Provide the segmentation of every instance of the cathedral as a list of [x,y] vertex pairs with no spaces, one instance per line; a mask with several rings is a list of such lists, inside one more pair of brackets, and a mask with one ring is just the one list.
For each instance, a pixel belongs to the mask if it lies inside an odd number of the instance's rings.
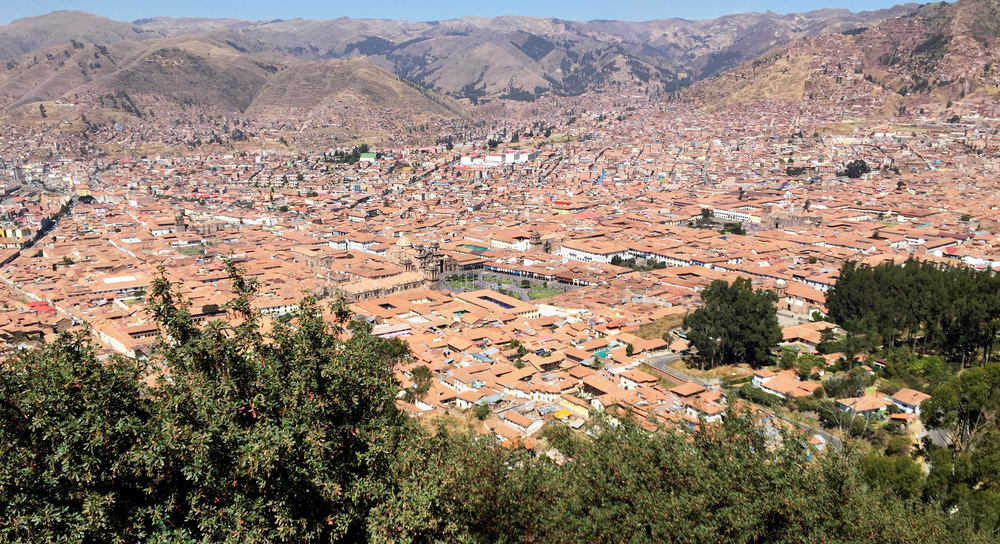
[[424,278],[425,285],[429,287],[438,282],[442,276],[460,270],[456,259],[441,252],[438,242],[433,240],[429,245],[413,244],[407,236],[403,235],[399,239],[394,247],[390,248],[386,253],[386,259],[391,263],[398,266],[406,272],[420,272]]

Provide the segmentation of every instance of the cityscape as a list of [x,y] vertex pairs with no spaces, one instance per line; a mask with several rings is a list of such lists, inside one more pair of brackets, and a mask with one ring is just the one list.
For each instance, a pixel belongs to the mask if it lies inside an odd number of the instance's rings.
[[[488,84],[501,58],[465,83],[428,68],[418,81],[397,72],[402,61],[373,37],[346,60],[305,60],[245,48],[248,31],[231,22],[233,57],[224,57],[211,23],[133,22],[168,37],[77,41],[13,55],[0,40],[9,73],[0,77],[4,129],[0,136],[0,440],[12,467],[0,476],[0,540],[165,541],[765,541],[990,542],[1000,530],[1000,489],[995,470],[1000,366],[990,358],[1000,330],[1000,217],[997,56],[993,2],[962,1],[865,13],[864,25],[834,19],[766,45],[757,57],[708,68],[604,51],[584,60],[553,37],[512,44],[542,65],[546,54],[575,58],[571,73],[605,75],[561,79],[513,70],[507,87]],[[162,427],[87,441],[118,425],[134,417]],[[256,70],[264,74],[252,96],[238,97]],[[147,499],[127,499],[127,479],[135,478]],[[729,466],[713,457],[720,444],[734,444]],[[140,389],[108,401],[113,383]],[[45,430],[47,410],[63,422],[60,431]],[[692,455],[683,475],[665,467]],[[76,402],[70,383],[94,389]],[[705,513],[704,531],[682,529]],[[706,499],[734,482],[732,497]],[[61,519],[38,517],[48,507],[59,509]],[[467,474],[438,474],[450,465]],[[207,33],[181,43],[192,29]]]

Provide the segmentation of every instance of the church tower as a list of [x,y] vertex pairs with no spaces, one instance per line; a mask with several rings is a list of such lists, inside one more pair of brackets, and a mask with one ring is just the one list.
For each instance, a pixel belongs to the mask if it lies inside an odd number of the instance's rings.
[[184,211],[179,209],[175,214],[175,232],[179,233],[186,232],[187,228]]

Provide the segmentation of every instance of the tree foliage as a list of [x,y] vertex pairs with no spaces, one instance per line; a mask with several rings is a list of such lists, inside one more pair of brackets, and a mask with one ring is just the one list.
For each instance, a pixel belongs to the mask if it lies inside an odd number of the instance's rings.
[[964,452],[974,448],[986,433],[998,429],[998,409],[1000,409],[1000,364],[992,363],[983,367],[972,368],[952,378],[932,391],[931,397],[922,404],[921,418],[928,428],[942,430],[946,435],[951,446],[958,452]]
[[[882,488],[868,487],[860,454],[852,450],[837,451],[810,462],[801,437],[789,433],[773,440],[750,414],[737,414],[690,437],[672,432],[653,434],[626,420],[613,428],[599,423],[593,430],[594,439],[570,432],[566,427],[552,427],[545,437],[558,450],[561,464],[523,450],[500,447],[491,439],[441,430],[432,438],[409,447],[397,469],[401,481],[391,498],[373,511],[369,537],[374,542],[691,542],[735,543],[756,542],[931,542],[951,539],[949,522],[940,510],[912,501],[886,500]],[[976,541],[966,530],[961,535]]]
[[853,179],[860,178],[871,171],[867,162],[862,159],[857,159],[845,165],[844,175]]
[[0,514],[3,540],[41,541],[66,539],[86,541],[143,540],[182,542],[248,542],[356,540],[364,534],[367,513],[383,495],[407,420],[394,408],[398,385],[389,369],[401,356],[399,344],[372,336],[366,325],[354,326],[349,340],[340,339],[349,313],[332,311],[340,319],[329,324],[313,299],[302,301],[294,328],[279,325],[265,341],[250,301],[256,285],[229,265],[237,297],[225,306],[233,324],[213,320],[201,328],[192,321],[188,307],[162,276],[153,283],[150,308],[164,335],[154,363],[159,376],[140,381],[146,369],[130,359],[103,365],[83,338],[65,338],[42,351],[25,355],[0,374],[0,398],[4,399],[0,430],[0,454],[5,459],[0,474]]
[[875,267],[848,262],[842,267],[838,281],[827,295],[829,314],[849,332],[870,337],[871,344],[891,347],[907,342],[916,351],[937,353],[965,364],[990,361],[1000,325],[1000,277],[965,267],[942,267],[937,264],[910,259],[900,267],[888,262]]
[[773,293],[753,289],[750,279],[738,278],[731,284],[722,280],[713,281],[700,295],[704,305],[686,316],[683,325],[687,332],[688,339],[698,351],[698,357],[703,367],[730,364],[746,363],[758,367],[771,363],[771,351],[782,338],[775,307],[776,297]]

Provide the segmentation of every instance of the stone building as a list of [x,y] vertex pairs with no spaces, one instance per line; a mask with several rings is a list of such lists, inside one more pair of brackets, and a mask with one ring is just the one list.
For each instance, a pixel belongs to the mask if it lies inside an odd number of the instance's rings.
[[460,265],[454,258],[442,252],[436,240],[425,246],[421,243],[413,244],[406,235],[400,237],[395,245],[387,251],[386,257],[389,262],[401,268],[406,272],[419,272],[423,275],[425,284],[429,286],[439,281],[442,275],[446,275],[460,270]]

